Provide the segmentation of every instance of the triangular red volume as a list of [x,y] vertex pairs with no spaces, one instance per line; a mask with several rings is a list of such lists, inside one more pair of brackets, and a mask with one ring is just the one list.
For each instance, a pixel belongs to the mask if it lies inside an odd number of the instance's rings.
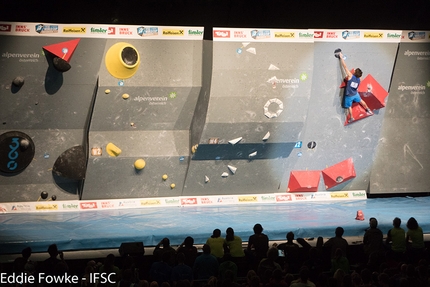
[[318,187],[320,179],[320,171],[291,171],[290,174],[290,178],[288,186],[288,192],[314,192],[318,191]]
[[323,178],[325,183],[325,186],[327,190],[333,187],[349,180],[356,177],[355,168],[354,169],[353,158],[348,159],[343,161],[329,167],[323,170],[322,171]]
[[71,58],[80,40],[81,39],[75,39],[70,41],[62,42],[46,46],[43,46],[43,49],[53,54],[58,57],[63,59],[68,62]]

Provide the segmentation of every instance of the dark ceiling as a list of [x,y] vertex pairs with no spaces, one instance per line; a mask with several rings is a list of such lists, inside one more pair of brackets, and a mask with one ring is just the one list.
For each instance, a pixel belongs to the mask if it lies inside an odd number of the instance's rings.
[[214,27],[260,28],[321,29],[365,29],[410,30],[430,30],[430,0],[406,1],[362,0],[364,1],[346,0],[342,1],[290,0],[146,0],[74,0],[40,0],[0,0],[0,21],[56,23],[83,23],[106,24],[115,22],[121,24],[192,26],[202,26],[210,30]]

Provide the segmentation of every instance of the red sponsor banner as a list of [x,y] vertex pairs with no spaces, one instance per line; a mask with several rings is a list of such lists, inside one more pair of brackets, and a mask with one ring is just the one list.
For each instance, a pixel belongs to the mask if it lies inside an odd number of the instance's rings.
[[276,195],[276,202],[279,202],[292,201],[292,198],[290,194],[286,194],[284,195]]
[[197,198],[182,198],[181,201],[181,205],[196,205],[197,203]]
[[314,38],[318,38],[319,39],[324,37],[324,31],[314,31]]
[[97,209],[98,205],[97,207],[97,202],[84,202],[80,203],[80,208],[83,209]]
[[9,24],[4,24],[0,23],[0,32],[10,32],[11,30],[11,25]]
[[213,33],[213,37],[216,38],[230,38],[230,31],[228,30],[214,30]]
[[109,27],[107,33],[109,35],[115,35],[116,31],[116,28],[114,27]]

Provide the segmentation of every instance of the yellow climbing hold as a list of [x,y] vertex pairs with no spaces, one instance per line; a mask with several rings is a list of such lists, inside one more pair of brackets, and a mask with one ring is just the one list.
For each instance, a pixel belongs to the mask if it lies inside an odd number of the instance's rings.
[[177,186],[173,183],[170,185],[171,189],[173,189]]
[[139,170],[143,169],[146,165],[146,162],[142,159],[137,159],[134,164],[135,168]]
[[168,179],[168,175],[166,174],[165,173],[162,177],[163,180],[167,180]]
[[192,147],[191,151],[193,154],[197,151],[198,145],[199,144],[197,144],[193,146]]
[[105,92],[105,94],[109,94],[111,92],[110,89],[106,89]]
[[115,156],[115,157],[121,154],[121,149],[117,147],[117,146],[112,143],[108,143],[106,147],[106,149],[107,153],[111,156]]
[[128,99],[129,98],[129,94],[125,93],[122,95],[123,100],[124,99]]

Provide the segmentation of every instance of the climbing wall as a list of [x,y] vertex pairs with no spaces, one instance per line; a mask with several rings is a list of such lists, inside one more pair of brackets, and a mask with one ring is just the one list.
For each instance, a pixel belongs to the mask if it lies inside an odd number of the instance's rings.
[[311,92],[313,61],[313,35],[306,30],[266,30],[213,28],[213,62],[210,98],[202,135],[199,141],[192,143],[196,150],[192,158],[183,195],[269,193],[287,191],[279,189],[283,174],[297,158],[289,159],[304,126]]
[[[23,201],[79,199],[80,187],[85,176],[86,155],[84,147],[86,143],[86,129],[90,119],[92,103],[97,83],[98,68],[105,39],[80,39],[79,34],[61,34],[63,27],[56,25],[43,25],[24,23],[10,24],[10,33],[2,32],[0,43],[0,80],[1,84],[0,95],[1,108],[0,117],[1,166],[0,177],[0,201]],[[26,209],[25,204],[15,207]]]
[[[178,29],[163,28],[158,38],[128,39],[119,39],[107,40],[103,53],[103,58],[99,67],[99,85],[89,132],[89,144],[90,152],[86,177],[82,199],[162,197],[180,195],[183,187],[190,158],[190,128],[202,84],[202,57],[203,51],[202,30],[184,29],[189,37],[174,34]],[[200,36],[195,38],[193,31],[201,31]],[[124,54],[124,59],[116,56]]]
[[430,51],[430,40],[428,31],[403,31],[390,90],[390,99],[387,104],[376,154],[371,175],[370,192],[376,194],[385,194],[428,191],[430,184],[429,172],[430,164],[430,155],[429,151],[430,141]]

